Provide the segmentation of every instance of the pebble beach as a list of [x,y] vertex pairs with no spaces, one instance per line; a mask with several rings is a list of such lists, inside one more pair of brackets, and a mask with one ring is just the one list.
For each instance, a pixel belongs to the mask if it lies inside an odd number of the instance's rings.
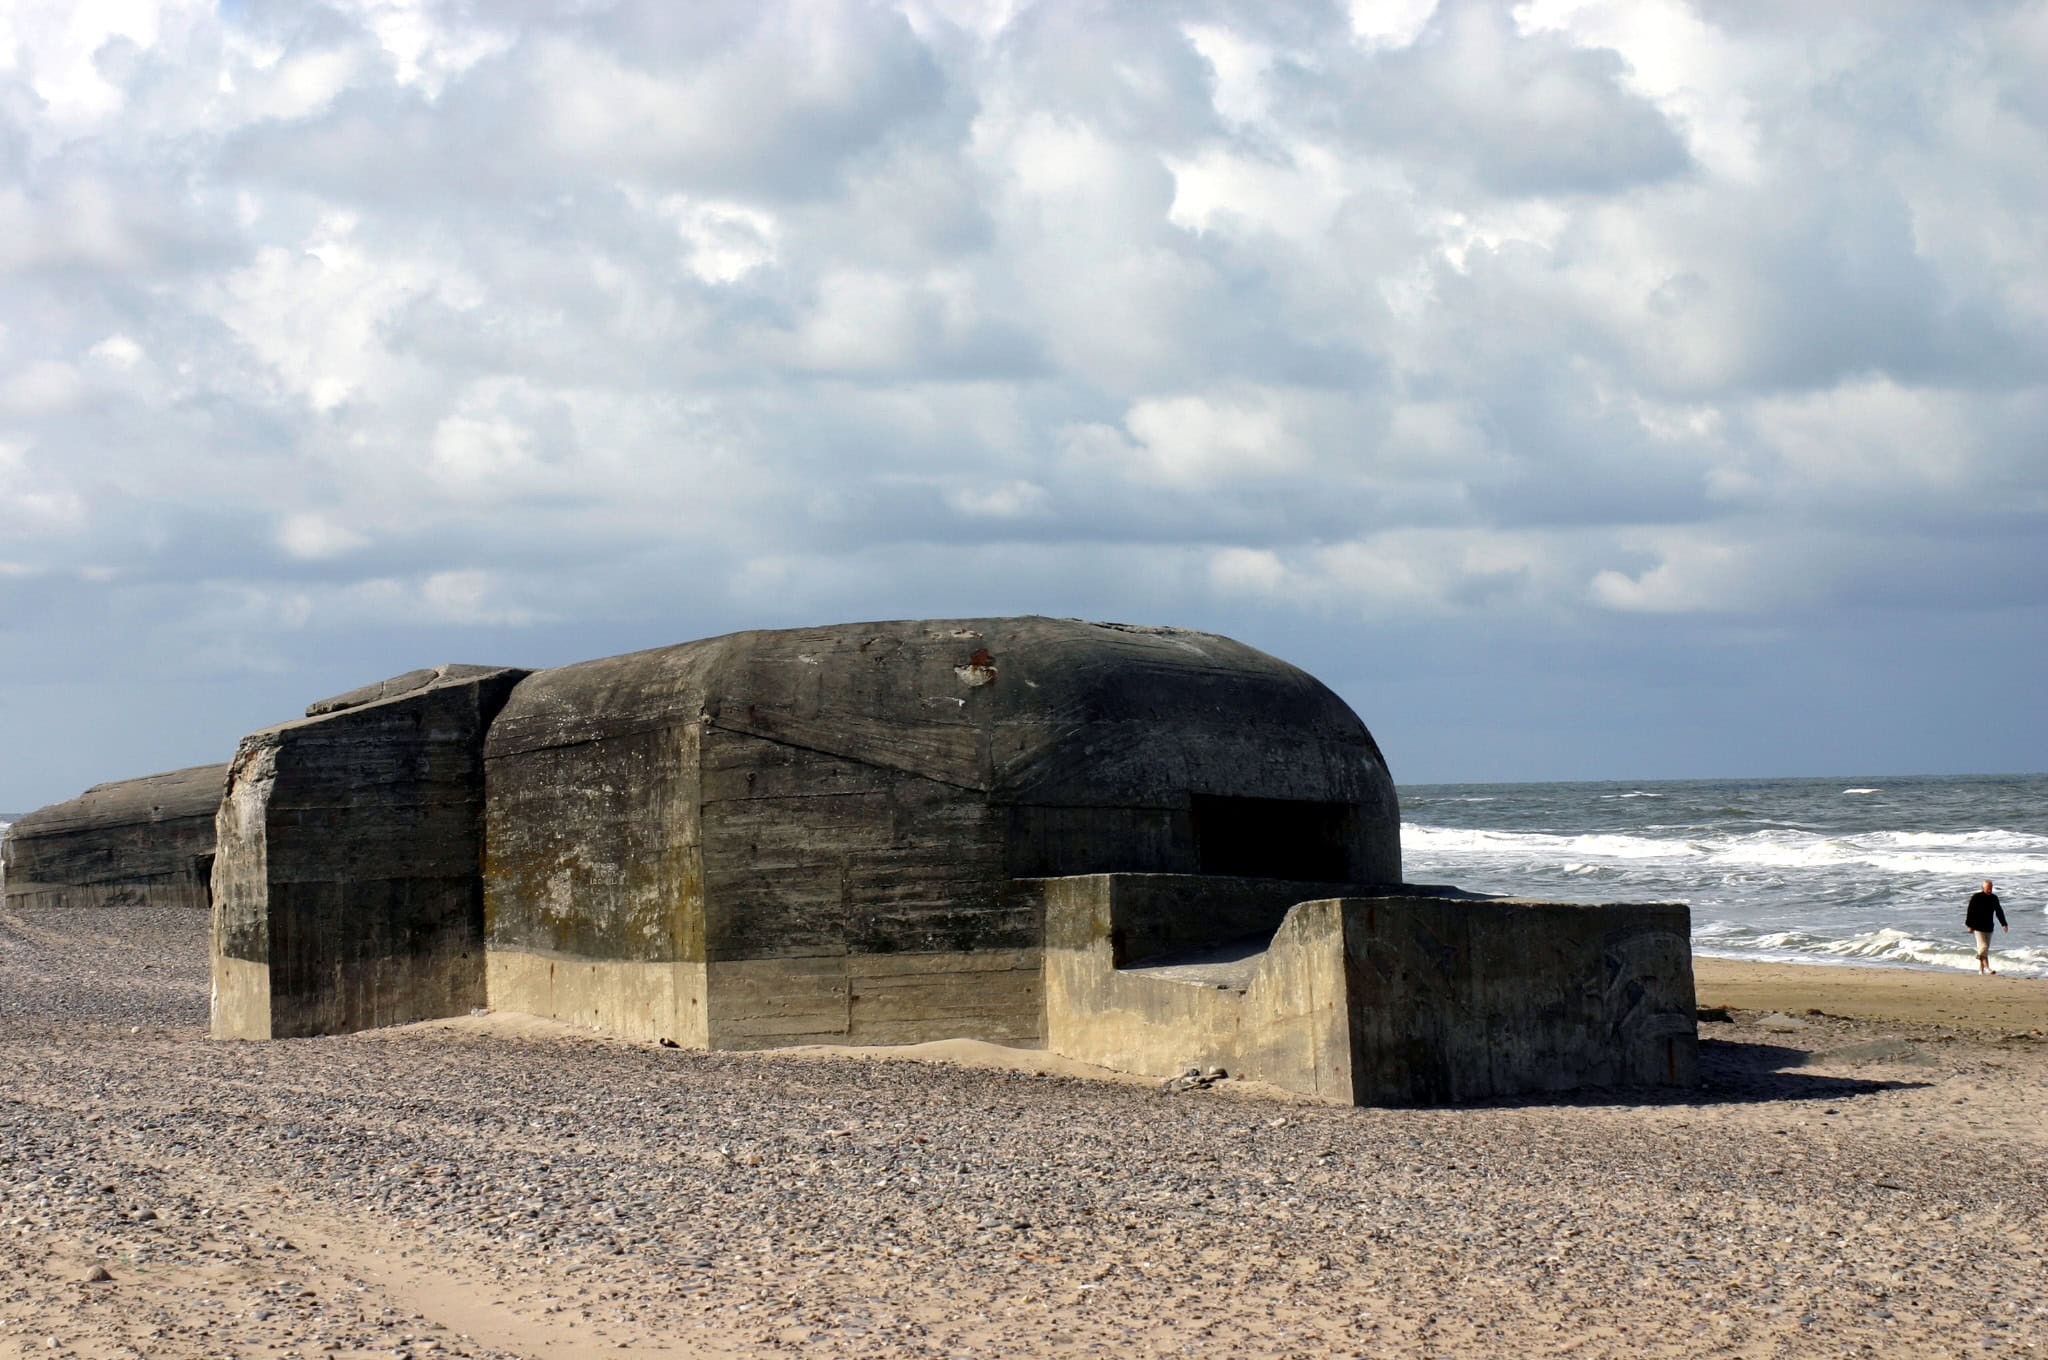
[[207,1039],[206,919],[190,911],[0,912],[0,1360],[22,1357],[1149,1356],[2048,1356],[2048,982],[1886,970],[1701,963],[1702,1042],[1702,1086],[1689,1092],[1606,1091],[1454,1109],[1334,1109],[1227,1081],[1181,1092],[984,1045],[954,1045],[939,1062],[868,1053],[701,1054],[622,1043],[559,1025],[488,1014],[340,1038],[248,1044]]

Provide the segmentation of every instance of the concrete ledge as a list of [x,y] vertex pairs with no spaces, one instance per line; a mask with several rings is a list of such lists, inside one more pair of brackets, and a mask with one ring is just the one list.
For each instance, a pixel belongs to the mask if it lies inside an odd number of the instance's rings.
[[[1295,904],[1318,885],[1276,881],[1168,875],[1095,875],[1034,881],[1046,910],[1045,1023],[1047,1047],[1066,1056],[1113,1069],[1164,1077],[1195,1067],[1217,1066],[1291,1090],[1348,1101],[1352,1093],[1343,1015],[1342,948],[1318,947],[1326,913],[1303,913]],[[1171,943],[1184,946],[1180,956],[1158,952]],[[1206,934],[1212,944],[1186,949]],[[1145,961],[1129,968],[1119,965],[1135,956]]]
[[[1340,1102],[1376,1105],[1457,1102],[1596,1086],[1693,1085],[1697,1079],[1688,911],[1682,906],[1633,904],[1596,906],[1409,894],[1326,898],[1293,904],[1263,946],[1212,947],[1129,967],[1117,967],[1118,942],[1159,929],[1149,918],[1162,902],[1225,891],[1228,881],[1174,886],[1153,876],[1106,875],[1039,881],[1047,920],[1046,1037],[1054,1052],[1099,1065],[1164,1077],[1192,1067],[1222,1066],[1239,1076]],[[1216,918],[1227,924],[1253,917],[1288,885],[1238,880],[1245,904]]]
[[1036,1046],[1041,1042],[1040,959],[1038,950],[1000,950],[915,954],[846,955],[718,962],[593,960],[554,951],[491,947],[485,959],[485,992],[490,1008],[558,1019],[640,1042],[670,1041],[686,1049],[748,1050],[810,1044],[909,1045],[965,1036],[1016,1046]]

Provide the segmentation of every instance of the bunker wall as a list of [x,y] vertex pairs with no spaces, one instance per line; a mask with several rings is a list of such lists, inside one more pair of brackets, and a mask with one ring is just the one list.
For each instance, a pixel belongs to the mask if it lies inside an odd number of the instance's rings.
[[485,1001],[481,883],[484,731],[523,671],[500,671],[428,685],[245,737],[232,765],[217,828],[219,848],[214,877],[214,1035],[225,1038],[266,1038],[335,1033],[463,1013]]
[[1687,907],[1670,904],[1584,905],[1497,899],[1475,902],[1390,897],[1343,902],[1343,946],[1353,1039],[1355,1097],[1359,1103],[1449,1103],[1594,1086],[1691,1086],[1697,1083],[1697,1035]]
[[1012,891],[1004,867],[1004,815],[980,792],[905,772],[713,727],[704,735],[703,812],[712,1046],[746,1048],[813,1042],[896,1044],[963,1036],[1014,1043],[1039,1041],[1038,921],[1034,907]]
[[209,765],[96,786],[80,797],[30,813],[8,827],[0,852],[6,904],[15,907],[157,906],[206,909],[214,847],[214,819],[221,799],[227,765]]
[[699,805],[700,723],[629,727],[598,739],[512,751],[486,760],[484,899],[489,1005],[558,1019],[645,1041],[665,1039],[686,1047],[707,1047],[703,857]]
[[1018,901],[1003,872],[1002,815],[976,793],[881,767],[699,722],[492,755],[488,763],[486,889],[490,1004],[692,1047],[747,1048],[810,1042],[899,1043],[962,1035],[1030,1043],[1038,1038],[1037,918],[1030,903]]

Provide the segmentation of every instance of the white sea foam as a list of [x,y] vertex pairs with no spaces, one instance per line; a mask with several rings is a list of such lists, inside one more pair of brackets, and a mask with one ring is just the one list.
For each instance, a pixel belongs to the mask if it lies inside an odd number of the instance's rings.
[[[1717,921],[1694,927],[1696,952],[1711,957],[1780,962],[1895,965],[1975,971],[1975,953],[1968,941],[1930,938],[1905,930],[1887,927],[1834,939],[1805,931],[1787,930],[1760,933],[1732,922]],[[2048,948],[1993,948],[1991,964],[2002,975],[2048,977]]]
[[1875,788],[1862,788],[1850,788],[1842,790],[1843,794],[1848,795],[1871,795],[1880,793],[1882,791]]
[[1984,829],[1965,832],[1900,832],[1882,831],[1865,833],[1858,838],[1876,844],[1909,848],[1925,847],[1938,848],[1953,846],[2048,853],[2048,836],[1997,829]]
[[1549,861],[1578,858],[1653,859],[1693,852],[1684,843],[1617,833],[1590,833],[1574,835],[1433,827],[1404,823],[1401,831],[1404,853],[1426,857],[1479,855],[1518,860],[1539,859]]
[[1624,793],[1599,795],[1601,801],[1633,799],[1664,799],[1666,795],[1659,793],[1637,790]]
[[1554,868],[1600,860],[1684,862],[1693,866],[1784,868],[1862,867],[1894,874],[1920,873],[1977,877],[2048,872],[2048,837],[1998,830],[1946,833],[1877,832],[1837,836],[1780,828],[1735,834],[1713,833],[1691,838],[1643,836],[1619,832],[1593,832],[1574,835],[1437,827],[1408,823],[1401,828],[1405,854],[1418,859],[1455,861],[1476,858],[1503,863],[1544,864]]
[[1718,940],[1724,938],[1736,938],[1747,940],[1756,933],[1748,927],[1725,920],[1695,921],[1692,928],[1692,933],[1695,943],[1704,940]]

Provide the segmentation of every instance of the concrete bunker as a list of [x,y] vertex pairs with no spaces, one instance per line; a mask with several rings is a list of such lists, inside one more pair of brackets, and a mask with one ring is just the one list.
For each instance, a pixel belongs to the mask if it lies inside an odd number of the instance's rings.
[[1228,639],[1199,633],[1033,618],[859,625],[735,635],[539,672],[519,685],[486,740],[486,897],[491,1004],[698,1047],[739,1048],[810,1042],[903,1043],[962,1035],[1013,1042],[1042,1041],[1042,911],[1018,879],[1089,873],[1202,874],[1204,857],[1284,849],[1279,809],[1301,808],[1318,875],[1352,883],[1399,881],[1398,816],[1390,777],[1367,729],[1334,694],[1297,669]]
[[1371,734],[1345,703],[1304,672],[1230,639],[1184,630],[1024,618],[875,623],[738,634],[535,672],[445,667],[366,687],[243,741],[220,812],[214,932],[216,1036],[258,1038],[328,1033],[462,1012],[481,1003],[692,1048],[744,1049],[814,1042],[896,1044],[959,1036],[1051,1048],[1106,1065],[1161,1074],[1208,1063],[1327,1098],[1374,1103],[1451,1100],[1590,1084],[1693,1081],[1692,978],[1684,907],[1501,902],[1403,883],[1393,782]]
[[38,809],[9,825],[0,848],[0,879],[8,907],[156,906],[205,909],[209,904],[214,851],[214,821],[228,767],[214,764],[94,786],[75,799]]

